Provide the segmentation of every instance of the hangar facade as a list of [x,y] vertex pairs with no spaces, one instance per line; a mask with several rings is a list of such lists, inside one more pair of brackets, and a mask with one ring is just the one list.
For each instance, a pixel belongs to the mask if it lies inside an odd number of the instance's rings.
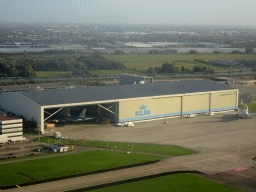
[[231,110],[238,110],[238,98],[239,90],[231,88],[226,85],[221,84],[208,80],[183,80],[185,81],[165,82],[161,83],[145,84],[125,85],[98,87],[93,87],[74,89],[67,89],[25,92],[20,92],[4,93],[0,94],[0,107],[6,110],[22,116],[29,120],[32,118],[37,122],[38,128],[44,134],[44,125],[45,121],[52,117],[60,111],[66,108],[78,107],[87,108],[96,108],[96,113],[100,114],[115,123],[131,121],[139,121],[147,119],[151,119],[172,116],[182,116],[186,114]]

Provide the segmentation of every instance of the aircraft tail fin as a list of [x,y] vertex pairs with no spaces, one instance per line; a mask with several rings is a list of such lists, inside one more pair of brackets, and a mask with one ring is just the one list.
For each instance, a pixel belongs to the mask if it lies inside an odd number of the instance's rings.
[[85,116],[87,109],[85,107],[81,113],[80,113],[79,117],[84,118],[85,118]]

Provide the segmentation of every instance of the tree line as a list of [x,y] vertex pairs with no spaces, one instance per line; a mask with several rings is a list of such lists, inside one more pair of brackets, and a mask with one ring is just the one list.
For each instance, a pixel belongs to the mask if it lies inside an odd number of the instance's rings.
[[91,75],[89,70],[121,70],[126,69],[125,65],[121,63],[116,61],[110,60],[98,54],[87,55],[77,54],[64,54],[61,52],[60,54],[56,54],[51,53],[33,54],[28,54],[8,55],[0,57],[0,77],[36,77],[35,71],[72,71],[72,75]]
[[175,66],[175,62],[171,63],[166,62],[160,67],[154,67],[156,68],[149,67],[146,72],[152,75],[152,74],[156,73],[167,74],[175,74],[179,72],[182,73],[191,73],[191,74],[199,72],[202,73],[207,73],[214,74],[214,70],[213,69],[209,67],[193,66],[193,69],[186,68],[182,66],[180,70],[179,69],[179,68]]

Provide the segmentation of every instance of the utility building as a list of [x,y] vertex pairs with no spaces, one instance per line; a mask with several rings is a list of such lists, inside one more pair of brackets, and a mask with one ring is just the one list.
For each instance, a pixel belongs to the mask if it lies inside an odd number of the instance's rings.
[[30,120],[32,117],[37,122],[39,130],[44,134],[44,122],[53,117],[61,111],[69,108],[79,110],[87,109],[86,116],[95,116],[100,115],[109,119],[114,123],[123,122],[148,120],[158,118],[173,116],[181,116],[189,114],[219,111],[232,110],[238,109],[238,89],[231,88],[226,85],[221,84],[208,80],[185,80],[185,81],[153,83],[141,85],[141,84],[111,86],[82,88],[70,90],[66,89],[56,90],[51,90],[36,92],[24,92],[6,93],[0,94],[0,103],[1,107],[18,115],[21,115]]

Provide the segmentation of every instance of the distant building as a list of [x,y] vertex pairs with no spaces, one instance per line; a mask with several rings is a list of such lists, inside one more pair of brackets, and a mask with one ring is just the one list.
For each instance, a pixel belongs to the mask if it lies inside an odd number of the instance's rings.
[[50,146],[53,151],[56,152],[63,152],[68,151],[68,149],[69,147],[63,144],[57,143],[53,144],[50,145],[52,146]]
[[1,111],[0,111],[0,143],[14,142],[19,141],[23,141],[23,120],[13,116],[7,115],[5,112]]
[[140,84],[153,83],[153,77],[140,76],[125,74],[119,74],[119,85],[134,84]]

